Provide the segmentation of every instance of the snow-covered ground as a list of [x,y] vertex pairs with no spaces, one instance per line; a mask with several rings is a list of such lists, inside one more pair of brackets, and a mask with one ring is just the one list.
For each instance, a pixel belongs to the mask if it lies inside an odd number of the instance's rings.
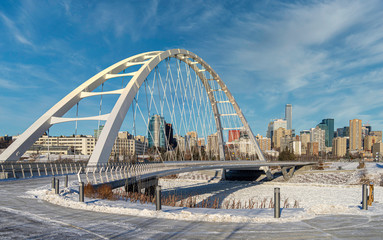
[[[208,198],[218,198],[222,206],[225,201],[241,201],[243,206],[250,200],[259,203],[263,201],[269,202],[273,197],[275,187],[279,187],[281,192],[281,207],[288,203],[290,208],[282,208],[281,219],[274,219],[272,208],[252,209],[211,209],[162,206],[162,211],[155,211],[155,205],[148,204],[133,203],[121,200],[114,201],[85,198],[85,203],[78,202],[78,182],[71,182],[70,187],[66,189],[62,189],[60,195],[56,195],[46,186],[28,192],[29,197],[39,198],[52,203],[72,208],[111,213],[180,220],[219,222],[282,222],[299,221],[321,215],[335,214],[366,215],[383,215],[383,187],[380,187],[383,173],[383,164],[366,163],[366,169],[357,169],[358,163],[333,163],[328,169],[321,171],[314,171],[298,172],[287,182],[276,179],[275,181],[262,183],[250,182],[209,180],[204,173],[194,173],[194,178],[189,174],[181,174],[178,179],[162,179],[160,183],[164,194],[175,194],[185,196],[196,196],[198,202]],[[367,211],[361,210],[362,188],[360,184],[361,179],[375,182],[374,202]],[[299,204],[299,208],[291,208],[295,204]]]

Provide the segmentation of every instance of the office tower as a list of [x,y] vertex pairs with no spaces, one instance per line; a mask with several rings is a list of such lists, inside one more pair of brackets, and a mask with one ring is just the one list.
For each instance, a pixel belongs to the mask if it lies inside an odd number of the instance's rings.
[[149,148],[154,146],[155,147],[166,147],[165,130],[165,126],[166,124],[164,118],[159,115],[153,115],[150,120],[148,126],[148,144]]
[[168,123],[166,123],[166,127],[165,130],[167,145],[169,149],[173,149],[177,147],[177,142],[173,135],[173,131],[172,124]]
[[240,136],[240,130],[229,130],[228,135],[229,140],[227,141],[231,142],[235,140],[239,140]]
[[358,119],[354,119],[349,121],[350,127],[349,126],[350,136],[350,150],[360,150],[363,148],[362,145],[362,120]]
[[329,119],[323,119],[321,123],[316,126],[318,126],[323,130],[325,130],[325,143],[326,147],[332,147],[332,142],[334,135],[334,119],[333,119],[327,118]]
[[287,128],[285,129],[289,130],[292,129],[292,105],[290,104],[286,104],[285,109],[285,119],[287,123]]
[[362,127],[362,139],[366,138],[364,137],[370,135],[371,130],[371,126],[368,124],[363,124]]

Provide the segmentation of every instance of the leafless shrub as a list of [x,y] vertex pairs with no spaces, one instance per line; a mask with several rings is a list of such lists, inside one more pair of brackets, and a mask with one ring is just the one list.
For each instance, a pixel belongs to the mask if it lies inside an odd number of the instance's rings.
[[92,185],[88,183],[84,188],[84,194],[86,197],[93,198],[98,198],[102,199],[115,200],[116,198],[116,196],[114,194],[110,185],[104,185],[100,186],[97,190],[94,189]]
[[364,169],[365,167],[365,162],[362,160],[360,160],[358,165],[357,168],[358,169]]
[[299,208],[299,203],[296,199],[294,202],[294,204],[293,208]]
[[287,197],[284,201],[283,209],[284,208],[289,208],[290,206],[289,201],[288,203],[288,199]]

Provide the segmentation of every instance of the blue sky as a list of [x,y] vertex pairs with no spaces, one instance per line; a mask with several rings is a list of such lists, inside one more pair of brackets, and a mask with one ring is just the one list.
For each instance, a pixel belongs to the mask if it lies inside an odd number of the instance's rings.
[[285,103],[293,104],[293,127],[297,132],[313,127],[324,118],[335,118],[335,127],[347,126],[350,119],[359,118],[373,126],[373,130],[383,130],[383,69],[383,3],[379,1],[157,1],[34,1],[0,1],[0,135],[15,135],[21,133],[40,116],[63,97],[86,80],[105,68],[124,58],[146,51],[184,48],[197,54],[213,67],[229,88],[239,104],[255,133],[265,134],[270,119],[283,117]]

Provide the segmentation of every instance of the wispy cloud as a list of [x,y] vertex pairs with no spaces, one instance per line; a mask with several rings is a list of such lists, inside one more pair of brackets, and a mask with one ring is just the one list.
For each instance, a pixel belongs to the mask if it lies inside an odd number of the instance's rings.
[[33,47],[34,47],[34,45],[19,29],[16,25],[14,21],[13,21],[4,14],[5,13],[0,12],[0,17],[4,23],[7,27],[10,33],[13,35],[14,39],[20,43]]

